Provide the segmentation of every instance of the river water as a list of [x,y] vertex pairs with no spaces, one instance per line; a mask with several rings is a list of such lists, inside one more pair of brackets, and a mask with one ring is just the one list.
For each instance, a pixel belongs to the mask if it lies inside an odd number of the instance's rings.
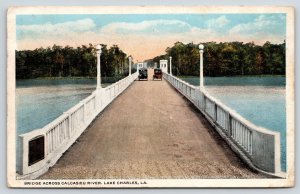
[[[281,167],[283,171],[286,171],[286,113],[285,86],[286,82],[285,77],[273,76],[275,77],[266,77],[209,77],[205,78],[205,87],[208,92],[245,118],[258,126],[264,127],[268,129],[280,132],[281,136]],[[187,77],[182,79],[194,85],[199,86],[199,77]]]
[[27,80],[17,81],[16,97],[17,121],[17,134],[25,133],[35,129],[40,128],[44,126],[58,117],[63,113],[82,100],[92,93],[96,86],[95,80],[91,79],[85,80],[76,80],[72,83],[65,80]]
[[[255,124],[281,133],[282,166],[282,170],[286,171],[286,124],[285,101],[285,77],[217,77],[215,78],[205,78],[205,85],[208,91],[214,96],[219,99],[229,107],[233,109],[247,119]],[[19,135],[42,127],[49,123],[73,106],[85,98],[92,93],[96,86],[96,79],[59,79],[57,80],[17,80],[16,99],[17,123],[17,135]],[[194,85],[199,85],[199,78],[192,77],[182,79]],[[21,155],[17,148],[17,156]],[[103,87],[107,86],[109,84],[104,84]]]

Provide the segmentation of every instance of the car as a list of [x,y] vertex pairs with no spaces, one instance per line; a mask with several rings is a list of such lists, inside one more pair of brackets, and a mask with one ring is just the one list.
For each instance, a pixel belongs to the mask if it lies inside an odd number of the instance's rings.
[[147,70],[148,72],[147,68],[141,68],[140,70],[139,68],[139,73],[138,78],[139,80],[144,79],[148,80],[148,74]]
[[153,80],[158,79],[162,80],[162,70],[160,68],[156,68],[154,69]]

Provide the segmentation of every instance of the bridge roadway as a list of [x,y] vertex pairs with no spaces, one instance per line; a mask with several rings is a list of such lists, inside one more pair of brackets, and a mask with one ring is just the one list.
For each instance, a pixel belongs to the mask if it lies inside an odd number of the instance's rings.
[[122,179],[131,178],[249,178],[261,178],[262,175],[252,171],[239,159],[192,104],[180,94],[165,81],[150,81],[136,81],[125,91],[102,113],[96,119],[77,141],[60,159],[41,179],[92,179],[97,178],[101,179],[118,178]]

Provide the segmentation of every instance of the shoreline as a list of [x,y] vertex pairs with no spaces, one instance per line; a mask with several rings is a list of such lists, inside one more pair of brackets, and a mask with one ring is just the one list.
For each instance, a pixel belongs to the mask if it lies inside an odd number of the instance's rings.
[[[96,77],[40,77],[36,78],[20,79],[16,79],[16,81],[33,80],[65,80],[63,79],[72,80],[80,80],[85,79],[96,80]],[[225,78],[248,77],[286,77],[286,75],[278,75],[264,74],[262,75],[242,75],[224,76],[206,76],[204,77],[215,78]],[[189,75],[178,76],[174,75],[177,77],[182,78],[194,78],[199,76]],[[119,77],[102,77],[102,79],[122,79],[123,77],[121,76]]]
[[[286,75],[275,75],[267,74],[264,74],[260,75],[241,75],[225,76],[203,76],[207,78],[207,77],[212,78],[229,78],[233,77],[231,78],[242,77],[286,77]],[[178,76],[174,75],[177,77],[182,78],[191,78],[200,77],[198,76],[188,75]]]
[[[35,78],[21,79],[16,79],[17,81],[20,80],[58,80],[67,79],[72,80],[72,79],[76,80],[81,79],[95,79],[96,81],[96,77],[39,77]],[[109,79],[124,78],[121,76],[116,76],[114,77],[109,76],[105,77],[102,77],[102,79]]]

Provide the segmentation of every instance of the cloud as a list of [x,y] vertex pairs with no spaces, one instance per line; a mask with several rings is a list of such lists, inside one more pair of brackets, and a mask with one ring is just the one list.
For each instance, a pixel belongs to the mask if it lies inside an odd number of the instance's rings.
[[79,20],[75,21],[72,21],[54,24],[50,23],[47,23],[39,25],[35,24],[36,25],[18,25],[17,28],[17,35],[18,39],[23,38],[33,37],[35,38],[43,36],[47,37],[48,36],[59,36],[74,32],[78,33],[79,32],[84,32],[93,30],[96,26],[93,20],[88,18],[86,19]]
[[126,22],[117,22],[111,23],[102,27],[100,30],[101,33],[111,33],[115,34],[117,33],[124,34],[133,33],[131,32],[138,33],[175,33],[184,32],[190,30],[191,26],[187,23],[179,20],[147,20],[140,22],[136,23]]
[[231,29],[229,31],[230,34],[243,34],[256,35],[275,34],[285,34],[285,25],[284,20],[281,15],[277,16],[277,17],[273,15],[269,16],[265,15],[259,15],[259,16],[255,18],[253,22],[245,23],[236,25]]
[[230,23],[230,20],[227,19],[226,16],[222,15],[224,16],[221,16],[215,19],[211,19],[206,22],[206,25],[207,23],[208,28],[222,28]]
[[246,23],[238,24],[232,28],[228,31],[228,36],[231,37],[235,37],[235,39],[243,39],[245,43],[246,42],[254,41],[257,44],[262,44],[266,42],[267,41],[269,41],[273,43],[282,43],[286,38],[286,34],[285,17],[282,13],[278,15],[260,15],[258,16],[251,22]]

